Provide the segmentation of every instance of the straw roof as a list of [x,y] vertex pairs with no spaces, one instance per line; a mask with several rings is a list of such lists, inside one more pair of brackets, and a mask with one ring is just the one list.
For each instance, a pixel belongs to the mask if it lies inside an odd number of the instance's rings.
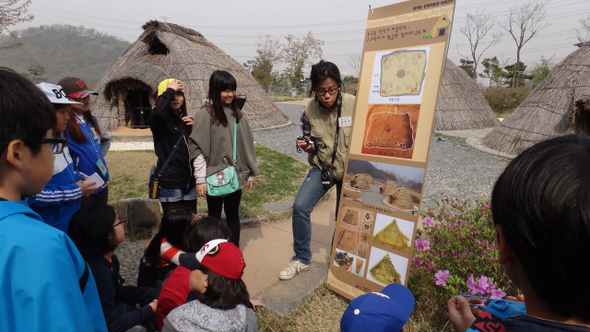
[[156,21],[149,21],[143,26],[144,32],[109,69],[97,85],[96,91],[100,94],[92,100],[93,113],[109,131],[129,123],[129,102],[126,96],[133,90],[143,90],[149,92],[149,103],[153,106],[158,84],[163,80],[169,78],[177,78],[184,82],[186,104],[189,114],[194,114],[203,104],[207,96],[209,78],[214,70],[227,70],[237,79],[237,94],[247,95],[247,99],[243,111],[253,129],[270,128],[290,124],[289,120],[279,109],[242,65],[206,39],[198,32],[175,24]]
[[500,123],[487,101],[483,96],[475,80],[468,75],[464,70],[457,66],[447,58],[445,62],[435,115],[434,128],[435,131],[451,130],[461,130],[478,129],[494,127]]
[[[536,87],[526,99],[498,126],[483,139],[483,144],[488,147],[509,154],[517,154],[538,142],[554,137],[577,132],[589,134],[583,130],[576,130],[572,124],[574,104],[590,97],[590,43],[586,43],[565,58],[561,63],[556,66],[540,85]],[[588,127],[582,125],[581,128]]]

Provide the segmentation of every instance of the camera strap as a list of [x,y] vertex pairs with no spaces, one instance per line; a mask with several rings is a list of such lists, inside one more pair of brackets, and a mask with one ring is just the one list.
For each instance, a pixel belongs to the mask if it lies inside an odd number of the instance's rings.
[[338,101],[338,111],[336,123],[336,128],[335,139],[332,157],[331,165],[333,166],[335,160],[338,143],[339,133],[339,125],[340,121],[339,120],[341,116],[342,100],[340,93],[339,92]]

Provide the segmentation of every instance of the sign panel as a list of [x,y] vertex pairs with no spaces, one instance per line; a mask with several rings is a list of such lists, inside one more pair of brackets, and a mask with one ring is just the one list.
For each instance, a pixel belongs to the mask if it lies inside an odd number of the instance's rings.
[[331,289],[348,298],[353,298],[368,292],[379,291],[390,283],[407,284],[423,190],[423,186],[439,88],[446,57],[454,10],[454,0],[433,1],[414,0],[371,10],[368,17],[362,61],[342,191],[339,208],[327,283]]

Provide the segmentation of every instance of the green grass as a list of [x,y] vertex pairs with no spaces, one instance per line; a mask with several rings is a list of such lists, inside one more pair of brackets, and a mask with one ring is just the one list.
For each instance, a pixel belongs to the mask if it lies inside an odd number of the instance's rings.
[[[294,158],[259,144],[255,145],[260,175],[254,178],[254,188],[250,191],[243,191],[240,212],[240,217],[273,217],[262,207],[268,203],[282,201],[293,201],[299,188],[309,169],[308,165]],[[110,151],[105,158],[110,171],[109,190],[109,205],[116,206],[117,201],[124,198],[147,197],[147,186],[150,169],[156,163],[157,159],[153,151]],[[205,198],[198,198],[197,211],[204,214],[207,210]]]

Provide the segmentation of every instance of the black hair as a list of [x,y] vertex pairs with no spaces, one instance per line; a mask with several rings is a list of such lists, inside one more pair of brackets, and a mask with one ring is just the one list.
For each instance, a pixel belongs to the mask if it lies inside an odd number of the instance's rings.
[[588,192],[590,185],[590,137],[581,135],[571,135],[551,139],[537,144],[523,152],[511,162],[500,176],[493,189],[491,205],[494,222],[502,228],[505,239],[522,265],[533,290],[551,311],[567,318],[578,317],[590,322],[590,313],[587,309],[586,299],[590,294],[590,284],[586,280],[590,272],[590,265],[584,263],[584,259],[590,256],[590,196]]
[[89,206],[78,211],[73,215],[69,227],[68,234],[86,261],[101,257],[110,252],[114,251],[117,248],[115,231],[113,225],[116,219],[116,214],[113,208],[107,205],[99,204]]
[[186,230],[184,240],[185,241],[184,246],[186,248],[186,252],[197,252],[208,242],[215,239],[228,239],[231,233],[230,229],[225,225],[219,222],[218,218],[210,217],[204,217],[189,225]]
[[40,89],[20,75],[12,70],[4,67],[0,67],[0,154],[3,154],[10,142],[16,139],[20,139],[30,148],[31,152],[35,155],[39,153],[41,149],[41,144],[40,139],[44,138],[48,130],[54,128],[56,121],[56,116],[53,106]]
[[208,275],[208,285],[204,293],[194,292],[197,299],[202,303],[212,308],[221,309],[232,309],[241,304],[248,306],[250,302],[250,297],[245,284],[242,279],[233,279],[222,276],[210,270],[204,268],[199,270]]
[[193,219],[193,214],[188,207],[180,205],[173,205],[162,218],[158,232],[150,242],[144,253],[144,257],[147,263],[152,267],[154,267],[154,273],[160,260],[160,249],[162,241],[164,238],[174,247],[186,252],[186,249],[184,245],[184,233],[186,229],[191,223]]
[[334,63],[323,60],[319,60],[321,61],[312,66],[310,75],[311,87],[309,93],[310,98],[313,92],[315,92],[319,84],[325,80],[331,78],[335,80],[339,89],[342,85],[342,81],[340,73],[338,67]]
[[[212,121],[217,125],[227,126],[228,120],[223,110],[225,105],[221,99],[221,92],[227,90],[231,90],[235,91],[237,88],[237,83],[234,77],[229,72],[218,70],[213,72],[210,78],[209,83],[208,99],[211,106],[210,111]],[[238,123],[242,116],[241,111],[237,105],[236,98],[232,99],[231,107],[236,120]]]

